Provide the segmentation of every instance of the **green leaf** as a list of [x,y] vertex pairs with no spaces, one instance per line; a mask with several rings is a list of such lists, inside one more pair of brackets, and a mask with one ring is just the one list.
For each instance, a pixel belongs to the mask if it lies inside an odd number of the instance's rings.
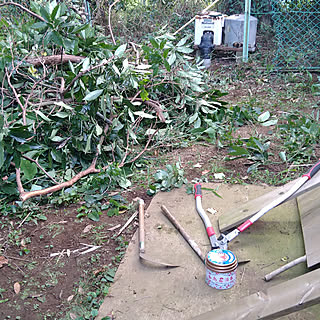
[[279,157],[280,157],[282,161],[286,162],[287,160],[285,151],[281,151],[280,153],[279,151]]
[[267,111],[263,113],[258,117],[258,121],[260,122],[264,122],[267,121],[270,117],[270,113],[271,112]]
[[170,66],[176,61],[176,54],[173,52],[168,58],[167,60]]
[[269,120],[260,124],[263,126],[272,126],[277,124],[278,120],[279,119],[272,119],[270,120]]
[[55,116],[63,119],[68,117],[69,115],[69,113],[65,112],[57,112],[52,116]]
[[33,29],[42,29],[48,26],[49,25],[45,22],[36,22],[38,23],[34,23],[32,26]]
[[131,186],[131,181],[125,178],[126,177],[121,177],[121,179],[119,181],[119,186],[122,188],[126,189]]
[[93,221],[99,221],[100,217],[99,213],[96,211],[92,211],[88,213],[88,218]]
[[194,50],[190,48],[186,47],[177,47],[177,49],[179,52],[189,54],[187,53],[192,53]]
[[231,150],[228,154],[231,156],[247,156],[249,154],[248,150],[242,147],[234,146],[231,147],[232,151]]
[[37,172],[37,166],[35,163],[31,162],[28,160],[21,158],[20,168],[24,175],[27,180],[32,180],[36,174]]
[[152,37],[150,37],[149,40],[153,47],[157,49],[159,49],[159,43]]
[[52,38],[53,42],[59,46],[62,46],[60,47],[64,46],[63,39],[60,34],[56,31],[53,31],[52,34]]
[[102,94],[103,90],[104,89],[98,89],[100,90],[96,90],[89,93],[85,96],[83,100],[90,101],[92,101],[96,99]]
[[124,45],[119,46],[116,50],[114,54],[115,57],[121,57],[124,53],[126,49],[127,45],[126,44],[122,44]]
[[42,6],[41,5],[40,11],[40,15],[48,22],[49,22],[51,21],[49,12]]
[[192,122],[196,121],[197,117],[198,119],[198,114],[196,111],[196,113],[192,115],[189,119],[189,124],[194,123]]
[[170,72],[171,68],[170,65],[166,59],[164,59],[164,65],[167,71]]
[[102,134],[103,130],[99,125],[100,124],[96,124],[96,132],[97,136],[100,136]]
[[34,110],[34,112],[40,116],[44,121],[50,122],[53,120],[50,119],[39,110]]
[[3,143],[1,140],[0,145],[0,170],[3,165],[4,163],[4,150]]
[[143,111],[135,111],[137,112],[133,112],[133,114],[142,117],[140,118],[145,118],[152,119],[156,117],[150,114],[148,114]]
[[92,133],[92,131],[88,137],[86,144],[86,146],[84,152],[87,153],[91,150],[91,145]]
[[[52,19],[50,20],[55,20],[57,14],[59,9],[60,9],[60,6],[58,5],[56,5],[52,12],[50,18]],[[59,18],[59,14],[58,17],[56,18]]]
[[180,47],[178,46],[183,46],[186,42],[188,40],[188,36],[183,38],[177,43],[178,44],[176,46]]

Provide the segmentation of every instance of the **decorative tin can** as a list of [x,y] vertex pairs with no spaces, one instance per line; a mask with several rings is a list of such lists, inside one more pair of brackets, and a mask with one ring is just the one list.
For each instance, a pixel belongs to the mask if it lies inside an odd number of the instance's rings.
[[236,281],[236,271],[238,264],[236,257],[230,250],[215,249],[209,252],[206,258],[205,264],[206,266],[206,283],[210,286],[216,289],[222,290],[223,289],[228,289],[233,287]]

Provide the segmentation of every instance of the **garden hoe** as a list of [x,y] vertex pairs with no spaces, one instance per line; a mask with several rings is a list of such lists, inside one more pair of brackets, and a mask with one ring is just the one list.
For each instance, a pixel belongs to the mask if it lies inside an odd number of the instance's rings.
[[175,268],[180,266],[176,265],[158,261],[151,259],[145,255],[145,240],[144,219],[144,208],[145,204],[143,199],[139,199],[139,256],[141,261],[144,262],[148,262],[146,263],[151,264],[154,266],[169,268]]
[[260,218],[269,211],[279,205],[285,201],[289,198],[297,191],[309,180],[320,170],[320,160],[309,170],[309,172],[305,174],[286,192],[276,199],[272,201],[267,205],[238,227],[226,235],[222,234],[217,238],[214,230],[208,217],[202,207],[201,201],[202,195],[200,182],[194,185],[195,192],[196,206],[197,210],[203,221],[205,225],[207,234],[210,240],[212,248],[227,249],[228,243],[238,236],[238,235],[249,227]]

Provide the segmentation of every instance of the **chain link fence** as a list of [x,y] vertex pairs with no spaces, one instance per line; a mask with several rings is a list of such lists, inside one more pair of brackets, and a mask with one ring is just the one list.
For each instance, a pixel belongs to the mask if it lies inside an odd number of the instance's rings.
[[[274,70],[307,70],[320,70],[320,0],[251,0],[251,15],[257,17],[259,20],[258,37],[262,29],[262,24],[266,25],[273,30],[273,53],[272,64]],[[245,0],[224,0],[216,7],[217,11],[223,12],[228,15],[244,13],[245,7]]]

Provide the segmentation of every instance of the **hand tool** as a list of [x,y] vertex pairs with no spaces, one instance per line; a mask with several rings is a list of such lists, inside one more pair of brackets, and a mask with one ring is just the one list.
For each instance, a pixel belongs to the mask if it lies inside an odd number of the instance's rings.
[[191,239],[191,238],[186,232],[180,224],[175,218],[163,204],[161,207],[162,212],[175,227],[180,233],[183,237],[188,243],[198,256],[201,260],[204,264],[205,262],[205,256],[201,251],[201,250],[194,240]]
[[177,265],[175,265],[163,262],[157,261],[148,257],[146,257],[145,252],[145,240],[144,219],[144,206],[145,204],[143,199],[139,199],[139,256],[141,260],[152,264],[156,266],[170,268],[180,267]]
[[209,238],[212,249],[221,248],[221,245],[217,238],[213,227],[209,218],[202,207],[201,200],[202,196],[201,185],[200,183],[196,183],[194,186],[196,204],[196,208],[206,228],[206,231]]
[[195,195],[197,211],[203,220],[205,224],[208,235],[212,246],[216,246],[222,249],[227,249],[228,243],[238,236],[238,235],[249,227],[260,218],[269,211],[282,203],[295,193],[298,190],[320,170],[320,161],[318,161],[310,170],[299,179],[297,181],[289,190],[279,197],[271,202],[238,227],[226,235],[222,234],[217,238],[213,229],[210,221],[204,211],[201,204],[202,193],[201,192],[201,184],[199,183],[195,184],[194,188],[195,190]]

